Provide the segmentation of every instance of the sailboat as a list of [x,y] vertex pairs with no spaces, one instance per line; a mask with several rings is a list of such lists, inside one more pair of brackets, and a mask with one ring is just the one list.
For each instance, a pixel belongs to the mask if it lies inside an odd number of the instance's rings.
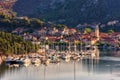
[[74,60],[78,60],[80,57],[79,52],[77,50],[77,46],[74,42],[74,54],[72,56],[73,61]]

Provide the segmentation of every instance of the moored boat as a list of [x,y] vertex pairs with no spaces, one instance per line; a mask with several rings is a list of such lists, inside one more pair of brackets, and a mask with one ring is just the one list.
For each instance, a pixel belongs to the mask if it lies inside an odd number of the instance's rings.
[[17,59],[16,59],[13,57],[7,57],[5,61],[7,64],[18,64]]
[[40,64],[41,62],[41,60],[37,58],[33,58],[35,59],[32,59],[31,63],[34,64]]
[[25,58],[22,60],[23,64],[30,64],[31,62],[32,61],[28,58]]
[[51,60],[49,59],[48,59],[44,61],[44,63],[46,66],[49,65]]

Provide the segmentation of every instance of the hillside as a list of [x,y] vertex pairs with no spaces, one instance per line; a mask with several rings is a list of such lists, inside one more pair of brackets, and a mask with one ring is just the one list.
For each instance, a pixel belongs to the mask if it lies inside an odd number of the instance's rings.
[[8,15],[11,16],[13,14],[12,9],[13,5],[15,4],[16,0],[0,0],[0,14]]
[[59,23],[66,24],[71,26],[72,25],[74,26],[80,23],[85,22],[91,23],[92,22],[103,22],[116,19],[119,20],[120,18],[120,0],[28,0],[18,0],[13,7],[13,9],[19,16],[23,16],[36,17],[46,21],[50,21]]

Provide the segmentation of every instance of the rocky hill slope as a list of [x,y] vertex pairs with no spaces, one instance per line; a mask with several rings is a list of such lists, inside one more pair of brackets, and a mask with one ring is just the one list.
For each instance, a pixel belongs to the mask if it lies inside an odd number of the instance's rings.
[[0,14],[9,15],[9,16],[12,15],[13,11],[12,13],[12,8],[16,1],[17,0],[0,0]]
[[28,0],[18,0],[13,7],[13,10],[18,13],[19,16],[23,16],[36,17],[47,21],[51,21],[60,23],[72,25],[76,25],[83,22],[102,22],[116,19],[120,19],[120,0]]

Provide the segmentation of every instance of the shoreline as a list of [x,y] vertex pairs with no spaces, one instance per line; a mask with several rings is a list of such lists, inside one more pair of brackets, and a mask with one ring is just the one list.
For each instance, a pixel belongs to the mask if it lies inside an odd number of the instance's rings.
[[5,55],[0,55],[0,65],[5,61],[6,57]]
[[[13,54],[7,55],[1,54],[0,57],[0,65],[5,62],[6,58],[9,57],[15,57],[13,58],[19,57],[28,56],[30,54],[34,54],[32,53],[28,53],[24,54]],[[43,55],[43,54],[38,53],[38,54]],[[106,51],[107,51],[107,50],[106,49]],[[115,49],[115,51],[116,51],[116,50]]]
[[[10,55],[6,56],[8,55],[0,55],[0,66],[4,61],[5,63],[5,61],[8,56],[17,57],[23,56],[23,54],[19,55],[21,54],[17,55],[14,54]],[[26,57],[28,55],[27,53]],[[25,54],[24,53],[24,55],[25,55]]]

